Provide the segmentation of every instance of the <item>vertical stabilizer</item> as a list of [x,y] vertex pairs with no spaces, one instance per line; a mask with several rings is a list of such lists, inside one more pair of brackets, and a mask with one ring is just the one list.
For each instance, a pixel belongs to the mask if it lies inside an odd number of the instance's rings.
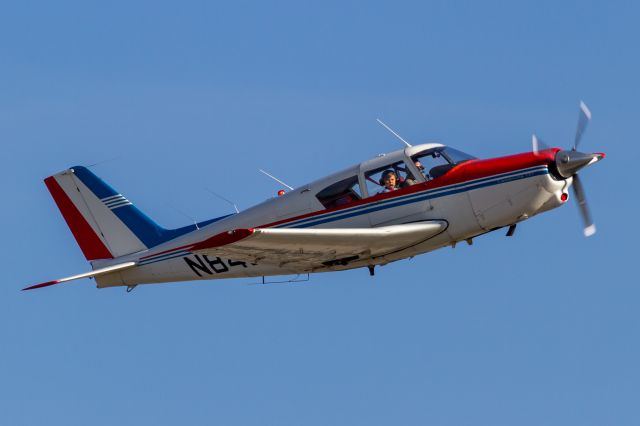
[[136,207],[125,197],[85,167],[76,166],[45,179],[45,183],[59,208],[87,260],[107,259],[114,258],[148,249],[226,217],[221,217],[175,229],[164,229]]

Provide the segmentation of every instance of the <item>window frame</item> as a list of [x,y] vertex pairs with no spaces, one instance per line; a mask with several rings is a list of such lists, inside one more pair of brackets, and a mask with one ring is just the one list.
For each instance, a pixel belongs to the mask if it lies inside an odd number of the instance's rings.
[[[367,175],[373,174],[381,172],[387,169],[396,170],[396,166],[400,163],[403,163],[405,168],[414,178],[417,183],[422,183],[426,181],[422,173],[418,170],[413,161],[410,157],[405,155],[396,158],[383,166],[379,166],[379,165],[360,171],[360,178],[363,184],[360,188],[367,192],[363,194],[363,199],[372,197],[381,193],[379,191],[372,194],[369,193],[369,189]],[[408,187],[401,187],[396,190],[401,190]],[[381,185],[379,189],[383,189]]]

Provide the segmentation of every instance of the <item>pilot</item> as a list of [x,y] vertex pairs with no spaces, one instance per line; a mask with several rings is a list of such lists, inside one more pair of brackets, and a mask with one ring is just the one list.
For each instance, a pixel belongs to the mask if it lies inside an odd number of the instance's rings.
[[378,193],[384,193],[396,190],[397,180],[397,175],[393,170],[389,169],[383,172],[381,176],[380,183],[384,188]]
[[[417,182],[411,171],[407,171],[407,176],[406,178],[402,184],[403,187],[410,186],[416,184]],[[419,159],[415,158],[414,163],[417,169],[424,175],[424,167],[421,163]],[[424,177],[428,179],[426,176]]]

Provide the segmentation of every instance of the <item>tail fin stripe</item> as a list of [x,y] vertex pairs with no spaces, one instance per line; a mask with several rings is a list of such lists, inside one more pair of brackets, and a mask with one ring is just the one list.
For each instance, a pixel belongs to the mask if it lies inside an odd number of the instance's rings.
[[124,198],[120,199],[116,199],[116,200],[104,203],[106,206],[111,208],[112,207],[119,204],[126,203],[130,203],[130,201]]
[[102,198],[101,201],[106,203],[114,200],[119,198],[123,198],[125,197],[120,194],[117,194],[117,195],[109,197]]
[[104,203],[107,207],[109,207],[113,205],[119,204],[123,202],[129,202],[129,200],[122,198],[124,199],[118,199]]
[[88,260],[105,259],[109,259],[113,257],[109,250],[97,235],[93,229],[73,203],[53,176],[45,179],[45,183],[73,234],[84,255]]
[[125,202],[117,205],[109,206],[110,210],[114,210],[118,208],[130,205],[132,205],[132,203],[130,202]]
[[122,194],[119,193],[117,194],[116,195],[102,198],[102,201],[108,200],[112,198],[118,197],[122,197]]

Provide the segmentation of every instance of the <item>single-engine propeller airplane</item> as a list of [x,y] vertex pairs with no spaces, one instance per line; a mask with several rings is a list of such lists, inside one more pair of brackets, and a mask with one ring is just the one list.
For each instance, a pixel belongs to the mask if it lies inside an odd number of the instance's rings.
[[27,287],[24,291],[88,277],[95,278],[98,288],[126,286],[128,291],[141,284],[228,278],[278,276],[336,271],[366,267],[373,276],[375,267],[465,241],[471,244],[473,237],[508,226],[507,236],[513,235],[517,223],[565,204],[571,187],[579,205],[586,237],[596,232],[577,171],[604,158],[604,153],[584,153],[577,150],[592,113],[581,101],[576,136],[571,149],[543,148],[534,134],[532,152],[489,159],[479,159],[444,145],[431,143],[412,146],[405,141],[405,148],[360,163],[266,201],[244,211],[176,229],[165,229],[154,222],[125,197],[84,167],[76,166],[49,177],[44,181],[87,260],[91,263],[92,271]]

